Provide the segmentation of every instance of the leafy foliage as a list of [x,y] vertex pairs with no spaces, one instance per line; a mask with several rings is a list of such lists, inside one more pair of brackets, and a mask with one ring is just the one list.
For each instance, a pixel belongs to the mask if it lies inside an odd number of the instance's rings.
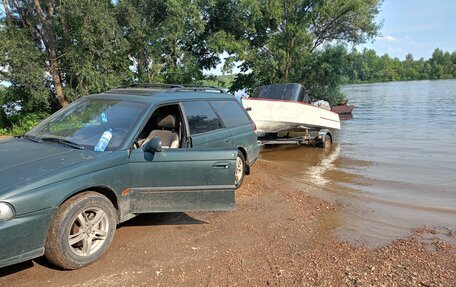
[[234,83],[232,89],[247,88],[251,90],[256,86],[275,83],[296,82],[303,84],[313,98],[323,98],[333,103],[339,96],[338,87],[343,78],[337,74],[338,67],[328,67],[328,65],[340,64],[342,60],[340,46],[348,43],[355,44],[362,43],[366,40],[376,35],[380,26],[373,20],[378,11],[380,1],[374,0],[365,1],[359,0],[331,1],[318,0],[278,0],[274,1],[248,1],[246,12],[252,19],[246,22],[251,24],[238,37],[248,41],[248,47],[242,51],[237,51],[235,60],[243,62],[242,70],[251,74],[239,74]]
[[113,13],[113,4],[107,1],[99,0],[70,0],[58,1],[50,0],[40,1],[25,0],[21,1],[3,1],[5,14],[0,23],[0,37],[6,41],[0,41],[0,66],[2,70],[0,80],[8,81],[11,85],[7,89],[6,95],[7,101],[19,101],[24,112],[45,111],[52,112],[78,97],[86,94],[99,92],[128,81],[132,77],[128,68],[130,64],[127,51],[128,43],[123,37],[121,30]]
[[161,1],[157,0],[146,1],[132,0],[119,1],[115,12],[125,37],[130,44],[128,53],[134,64],[134,79],[141,82],[188,83],[203,79],[203,75],[195,55],[190,49],[204,29],[204,23],[201,12],[194,1],[174,0]]
[[[25,0],[19,1],[3,0],[5,15],[1,19],[0,36],[7,41],[0,42],[1,79],[12,83],[4,94],[4,101],[20,103],[24,112],[46,111],[52,112],[81,96],[102,91],[131,81],[175,83],[193,83],[211,79],[203,75],[203,70],[213,68],[224,60],[224,72],[230,73],[232,68],[241,63],[241,70],[252,74],[248,75],[239,74],[230,89],[243,88],[251,89],[260,84],[283,82],[302,82],[316,98],[337,92],[336,70],[327,69],[307,75],[315,66],[335,60],[332,45],[336,43],[360,43],[375,35],[379,26],[373,19],[378,12],[379,0],[164,0],[124,0],[116,1],[94,0]],[[318,81],[316,77],[329,76]]]
[[8,127],[0,128],[0,135],[7,135],[18,136],[23,135],[38,124],[38,123],[49,115],[45,113],[27,113],[25,114],[16,115],[9,117],[9,121],[11,122],[11,126],[7,128]]

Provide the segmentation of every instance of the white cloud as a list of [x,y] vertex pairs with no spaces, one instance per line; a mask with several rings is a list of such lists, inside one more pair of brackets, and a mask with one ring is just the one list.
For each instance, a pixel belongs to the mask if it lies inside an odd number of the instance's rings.
[[392,42],[396,42],[398,39],[390,35],[386,35],[384,36],[379,38],[378,40],[381,41]]

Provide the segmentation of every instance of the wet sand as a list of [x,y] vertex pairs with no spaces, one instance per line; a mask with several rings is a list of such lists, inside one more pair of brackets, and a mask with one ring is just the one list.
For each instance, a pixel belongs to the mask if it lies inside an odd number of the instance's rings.
[[[344,206],[340,214],[339,220],[340,224],[335,231],[339,239],[373,247],[387,244],[394,240],[410,236],[414,229],[425,226],[438,227],[438,234],[444,234],[449,230],[456,230],[456,211],[451,203],[454,199],[454,195],[446,201],[438,187],[423,184],[422,188],[428,192],[435,190],[434,197],[420,204],[418,198],[418,192],[415,187],[415,193],[408,192],[401,192],[406,183],[399,183],[395,185],[382,183],[366,175],[369,171],[377,168],[375,162],[363,161],[350,158],[339,144],[335,144],[334,148],[329,152],[324,152],[319,148],[288,146],[276,146],[265,149],[261,155],[263,160],[277,166],[278,171],[276,175],[286,181],[287,185],[305,191],[309,194],[326,201]],[[456,239],[441,236],[443,240],[456,244]],[[375,188],[379,189],[376,193],[368,191]],[[437,205],[438,201],[443,204]],[[393,195],[396,200],[391,199]]]
[[[283,172],[281,165],[267,160],[260,160],[254,167],[250,176],[246,177],[243,187],[237,191],[237,210],[230,212],[201,212],[142,215],[122,225],[117,231],[113,244],[107,254],[97,262],[81,270],[69,271],[57,270],[42,258],[6,268],[0,269],[0,286],[456,286],[456,247],[442,240],[433,229],[418,229],[408,238],[395,240],[388,244],[373,248],[342,240],[335,234],[342,223],[342,211],[350,207],[336,201],[332,203],[312,196],[318,187],[296,185],[282,176]],[[455,238],[455,232],[447,229],[446,237]]]

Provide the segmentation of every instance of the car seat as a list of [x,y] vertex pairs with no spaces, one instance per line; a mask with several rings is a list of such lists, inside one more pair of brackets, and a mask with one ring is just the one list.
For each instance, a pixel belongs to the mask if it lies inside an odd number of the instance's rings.
[[179,148],[179,142],[180,144],[179,136],[177,132],[175,132],[176,124],[176,119],[174,115],[167,115],[163,116],[157,118],[157,127],[161,129],[152,130],[146,139],[143,144],[147,143],[151,138],[158,137],[162,142],[162,148]]

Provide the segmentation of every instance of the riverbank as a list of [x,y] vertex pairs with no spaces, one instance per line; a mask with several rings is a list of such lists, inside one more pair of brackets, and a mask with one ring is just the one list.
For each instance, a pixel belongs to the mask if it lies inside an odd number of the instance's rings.
[[43,258],[6,268],[0,269],[0,286],[227,286],[399,286],[452,286],[456,280],[456,248],[442,241],[434,235],[432,230],[418,230],[412,237],[395,241],[388,245],[373,249],[340,241],[333,236],[338,224],[339,209],[345,208],[308,196],[305,190],[290,187],[286,180],[277,176],[280,166],[261,159],[254,167],[250,176],[246,177],[244,186],[237,191],[237,207],[236,211],[219,213],[201,212],[146,215],[140,216],[122,225],[117,231],[112,247],[102,259],[87,268],[68,272],[53,269]]

